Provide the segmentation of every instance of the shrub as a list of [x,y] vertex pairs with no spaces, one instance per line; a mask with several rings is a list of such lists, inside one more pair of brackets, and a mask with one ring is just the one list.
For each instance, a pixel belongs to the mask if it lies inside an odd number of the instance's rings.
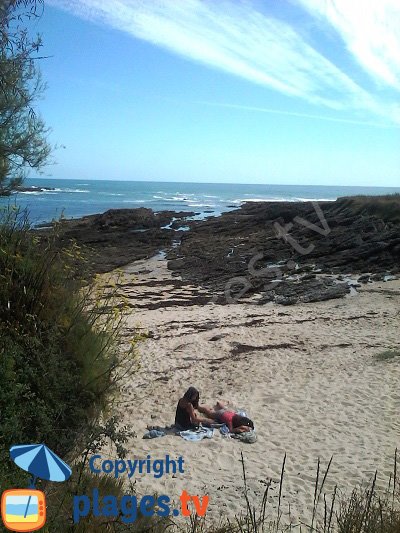
[[[96,419],[105,406],[107,396],[115,390],[120,366],[134,363],[135,338],[122,356],[116,342],[123,318],[121,307],[116,307],[116,290],[94,283],[89,283],[85,276],[85,263],[80,249],[73,243],[61,250],[57,247],[57,228],[46,238],[31,230],[26,213],[10,206],[0,213],[0,491],[16,483],[16,469],[9,460],[9,447],[14,444],[44,442],[62,456],[71,455],[73,450],[79,451],[79,443],[84,441],[92,420]],[[17,473],[22,483],[27,477],[22,473]]]

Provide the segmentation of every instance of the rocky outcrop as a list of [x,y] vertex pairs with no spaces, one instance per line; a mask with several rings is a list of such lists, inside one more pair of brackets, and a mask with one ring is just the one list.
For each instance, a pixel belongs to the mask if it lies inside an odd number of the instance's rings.
[[[286,305],[298,302],[308,302],[341,297],[357,287],[357,280],[347,280],[345,275],[359,274],[361,283],[376,280],[385,281],[400,271],[400,222],[394,216],[385,217],[384,209],[378,214],[356,209],[348,199],[340,199],[335,202],[305,203],[282,202],[248,203],[237,210],[225,213],[220,217],[198,222],[191,222],[191,231],[182,236],[181,245],[168,253],[169,268],[185,278],[199,283],[234,300],[254,294],[260,294],[263,302],[272,301]],[[400,197],[397,201],[400,209]]]
[[165,211],[154,213],[151,209],[143,208],[136,209],[112,209],[101,214],[87,216],[80,219],[67,220],[61,221],[60,232],[60,241],[62,245],[72,241],[84,246],[88,260],[94,272],[103,273],[137,260],[148,258],[156,254],[159,250],[171,247],[174,240],[179,238],[181,232],[166,228],[172,221],[179,221],[180,226],[186,221],[187,217],[194,216],[195,212],[183,212]]
[[[239,209],[227,212],[220,216],[198,221],[190,219],[196,213],[166,211],[155,213],[147,208],[110,210],[105,213],[62,222],[61,241],[65,242],[72,239],[89,247],[94,271],[104,272],[136,260],[150,257],[162,249],[167,252],[168,267],[175,276],[182,276],[183,280],[201,288],[209,294],[201,296],[204,300],[225,303],[253,297],[258,303],[273,302],[286,305],[343,297],[369,281],[388,281],[400,273],[400,221],[396,205],[400,206],[400,197],[390,197],[390,210],[386,213],[382,199],[374,203],[371,199],[364,206],[362,199],[340,199],[335,202],[281,202],[247,203]],[[191,228],[182,232],[181,227]]]

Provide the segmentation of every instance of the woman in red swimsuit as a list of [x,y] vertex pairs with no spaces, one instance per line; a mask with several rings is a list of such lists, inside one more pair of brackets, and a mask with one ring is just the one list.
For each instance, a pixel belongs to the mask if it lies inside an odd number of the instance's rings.
[[198,406],[199,411],[207,416],[207,418],[214,420],[222,424],[226,424],[231,433],[241,433],[248,432],[254,429],[254,424],[249,418],[239,415],[235,412],[225,407],[223,403],[218,401],[215,410],[205,406]]

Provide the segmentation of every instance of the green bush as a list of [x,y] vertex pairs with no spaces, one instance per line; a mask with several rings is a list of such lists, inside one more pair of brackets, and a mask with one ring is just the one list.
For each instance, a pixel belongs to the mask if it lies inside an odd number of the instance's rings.
[[[97,418],[105,406],[107,395],[116,390],[117,370],[122,361],[116,343],[122,319],[121,309],[116,306],[114,290],[89,281],[84,277],[85,265],[80,249],[73,243],[67,248],[61,249],[57,246],[57,227],[46,239],[30,228],[26,214],[9,206],[0,213],[0,491],[16,484],[16,474],[26,481],[26,476],[9,461],[9,447],[14,444],[35,443],[43,442],[63,457],[68,456],[84,442],[91,421]],[[134,359],[130,346],[125,356]]]

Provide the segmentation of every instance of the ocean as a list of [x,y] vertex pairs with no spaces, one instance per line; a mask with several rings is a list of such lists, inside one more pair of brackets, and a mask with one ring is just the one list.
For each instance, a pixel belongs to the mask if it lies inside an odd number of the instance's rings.
[[400,187],[364,187],[289,185],[275,185],[195,183],[89,180],[69,179],[26,179],[25,186],[50,187],[55,190],[40,192],[23,192],[14,194],[9,198],[0,198],[0,206],[11,202],[29,210],[31,223],[36,224],[50,221],[63,215],[69,219],[102,212],[112,208],[123,208],[148,207],[156,211],[166,210],[179,211],[193,211],[198,213],[195,217],[216,216],[225,211],[236,208],[246,201],[313,201],[334,200],[338,197],[363,194],[368,195],[379,195],[400,192]]

